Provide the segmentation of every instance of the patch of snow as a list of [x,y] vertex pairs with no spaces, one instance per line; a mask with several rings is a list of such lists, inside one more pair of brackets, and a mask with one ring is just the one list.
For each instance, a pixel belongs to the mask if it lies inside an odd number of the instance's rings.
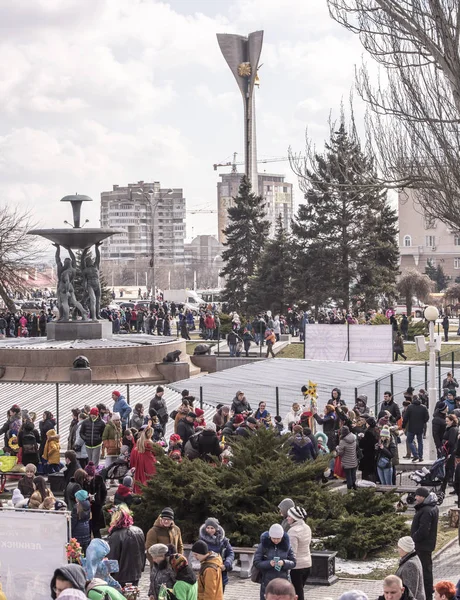
[[397,559],[382,559],[362,561],[341,559],[337,557],[335,560],[336,569],[336,573],[346,573],[352,575],[362,575],[371,573],[373,570],[386,568],[397,564]]

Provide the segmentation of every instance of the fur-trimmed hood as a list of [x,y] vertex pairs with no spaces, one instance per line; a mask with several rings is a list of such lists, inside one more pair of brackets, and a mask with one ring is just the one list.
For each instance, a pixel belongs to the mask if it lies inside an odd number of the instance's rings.
[[204,523],[199,530],[199,537],[203,540],[209,545],[220,545],[225,538],[225,532],[223,528],[219,525],[215,536],[210,536],[206,531],[206,527]]

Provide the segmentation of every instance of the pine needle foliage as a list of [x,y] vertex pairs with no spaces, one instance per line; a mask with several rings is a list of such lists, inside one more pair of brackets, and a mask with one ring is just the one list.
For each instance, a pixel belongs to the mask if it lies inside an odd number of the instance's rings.
[[[328,464],[329,456],[297,465],[293,464],[288,455],[287,436],[277,436],[270,430],[263,429],[249,438],[232,440],[232,466],[206,463],[200,460],[176,462],[164,456],[158,458],[157,473],[145,486],[141,503],[133,507],[136,524],[146,532],[166,505],[175,511],[175,522],[181,529],[184,542],[192,543],[197,539],[199,526],[210,516],[217,518],[233,544],[238,547],[246,547],[258,543],[260,534],[281,519],[276,506],[287,496],[307,510],[314,535],[335,535],[327,549],[338,549],[341,555],[356,556],[376,550],[376,538],[382,546],[397,541],[402,529],[401,518],[395,514],[394,499],[389,495],[380,495],[364,490],[345,495],[332,492],[321,483],[321,476]],[[364,522],[373,532],[375,520],[379,528],[384,529],[380,517],[386,519],[388,533],[377,530],[356,545],[355,540],[350,540],[349,522],[358,523]]]

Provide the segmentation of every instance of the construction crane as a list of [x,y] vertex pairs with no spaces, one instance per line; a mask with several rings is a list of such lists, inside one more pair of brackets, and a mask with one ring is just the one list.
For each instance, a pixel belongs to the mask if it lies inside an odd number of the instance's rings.
[[[225,167],[232,166],[232,173],[237,173],[237,165],[244,165],[244,162],[236,162],[237,153],[235,152],[233,155],[233,162],[217,163],[212,166],[216,172],[219,167]],[[267,163],[282,162],[289,161],[289,157],[273,157],[275,158],[270,158],[257,160],[257,163]]]

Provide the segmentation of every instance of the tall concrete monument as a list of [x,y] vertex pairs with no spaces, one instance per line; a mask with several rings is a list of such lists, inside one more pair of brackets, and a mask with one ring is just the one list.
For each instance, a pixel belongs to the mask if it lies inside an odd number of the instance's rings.
[[251,181],[253,192],[258,194],[257,154],[255,105],[255,88],[258,84],[258,74],[259,62],[263,41],[263,30],[250,33],[247,37],[234,34],[217,34],[218,42],[223,55],[235,78],[242,95],[244,108],[245,168],[245,173]]

